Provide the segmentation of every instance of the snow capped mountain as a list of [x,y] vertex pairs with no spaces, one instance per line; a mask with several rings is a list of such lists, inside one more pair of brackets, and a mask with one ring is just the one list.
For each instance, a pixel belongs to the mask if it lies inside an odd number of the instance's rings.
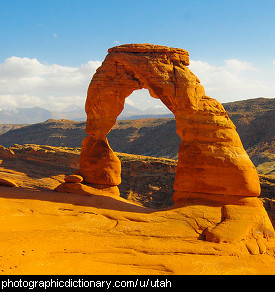
[[0,124],[31,124],[40,122],[52,118],[52,113],[48,110],[38,107],[34,107],[32,108],[22,108],[2,109],[0,112]]
[[[65,119],[77,121],[86,121],[86,114],[84,108],[73,104],[66,107],[62,111],[48,110],[40,107],[26,108],[20,108],[0,109],[0,124],[32,124],[36,123],[43,122],[49,119]],[[171,113],[167,108],[158,106],[149,108],[145,110],[140,109],[127,103],[125,103],[124,109],[118,118],[119,120],[126,119],[132,119],[153,117],[160,116],[166,116]]]

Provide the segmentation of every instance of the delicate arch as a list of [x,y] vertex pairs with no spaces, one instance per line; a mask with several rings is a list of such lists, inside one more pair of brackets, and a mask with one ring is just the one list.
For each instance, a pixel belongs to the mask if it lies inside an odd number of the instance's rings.
[[245,151],[233,124],[221,104],[217,101],[205,95],[204,89],[199,80],[188,68],[189,62],[188,52],[184,50],[147,44],[131,44],[111,48],[102,65],[94,75],[88,89],[87,98],[85,107],[87,115],[87,126],[86,131],[89,136],[83,140],[80,161],[80,172],[86,182],[103,185],[118,185],[120,181],[121,163],[109,146],[106,136],[115,124],[118,116],[123,109],[125,100],[134,90],[145,88],[149,90],[150,95],[155,98],[159,98],[175,115],[177,126],[177,133],[181,139],[176,177],[174,185],[174,199],[178,201],[193,193],[198,193],[249,196],[258,196],[260,191],[258,176],[254,166]]

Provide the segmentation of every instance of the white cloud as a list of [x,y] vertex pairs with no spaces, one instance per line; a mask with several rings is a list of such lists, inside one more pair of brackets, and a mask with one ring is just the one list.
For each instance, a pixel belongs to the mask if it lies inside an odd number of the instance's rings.
[[253,64],[248,62],[241,61],[234,59],[227,59],[229,60],[225,60],[226,66],[230,69],[236,71],[241,71],[252,70],[256,70],[256,68],[254,68]]
[[151,97],[149,92],[148,90],[143,88],[143,89],[133,91],[131,95],[130,96],[126,98],[125,102],[142,110],[145,110],[156,107],[167,109],[167,112],[170,112],[169,111],[163,103],[158,99]]
[[127,99],[126,97],[125,103],[132,106],[135,106],[135,104],[131,99],[129,96]]
[[37,59],[21,58],[13,56],[5,60],[0,66],[0,104],[1,108],[42,106],[41,107],[59,110],[71,104],[75,104],[84,107],[87,89],[90,81],[97,68],[101,65],[101,61],[91,61],[78,67],[72,67],[55,64],[42,64]]
[[235,59],[229,59],[224,61],[224,65],[220,66],[212,65],[207,62],[198,60],[190,60],[190,70],[197,75],[205,89],[207,95],[212,97],[221,102],[226,102],[239,100],[258,97],[275,97],[275,86],[274,81],[270,76],[272,77],[271,68],[257,68],[252,63],[240,61]]
[[[97,68],[101,65],[101,61],[90,61],[77,67],[64,66],[56,64],[43,64],[36,59],[25,58],[21,58],[13,56],[5,60],[0,66],[0,108],[25,107],[31,107],[38,106],[49,109],[60,110],[70,105],[75,104],[84,108],[87,90],[91,79]],[[274,69],[271,63],[269,69],[258,68],[251,63],[233,59],[227,59],[222,66],[217,66],[201,60],[191,60],[190,70],[196,74],[205,88],[206,94],[222,102],[238,100],[263,96],[266,97],[274,97],[275,95]],[[134,91],[132,95],[126,99],[127,103],[142,109],[158,106],[163,106],[160,101],[149,96],[148,89]],[[275,59],[272,63],[275,65]]]

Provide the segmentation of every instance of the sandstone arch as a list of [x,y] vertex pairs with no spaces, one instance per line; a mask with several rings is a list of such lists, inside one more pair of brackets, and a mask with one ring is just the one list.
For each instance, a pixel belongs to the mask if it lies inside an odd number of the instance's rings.
[[177,133],[181,139],[176,177],[174,185],[174,200],[178,202],[185,198],[192,196],[217,195],[224,195],[246,197],[254,197],[260,195],[260,188],[258,176],[255,168],[245,151],[234,126],[223,107],[219,102],[205,95],[205,91],[198,78],[188,69],[189,61],[189,55],[187,51],[179,49],[147,44],[130,44],[111,48],[101,66],[94,75],[89,87],[86,101],[87,125],[86,131],[88,135],[83,141],[80,159],[80,172],[86,183],[109,186],[115,186],[120,184],[120,162],[109,146],[106,136],[115,124],[117,117],[123,109],[125,100],[134,90],[145,88],[149,90],[151,97],[160,99],[174,114],[177,126]]

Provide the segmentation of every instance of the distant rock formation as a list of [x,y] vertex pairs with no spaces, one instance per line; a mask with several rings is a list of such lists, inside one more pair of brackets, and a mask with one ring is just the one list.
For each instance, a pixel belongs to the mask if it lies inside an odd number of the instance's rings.
[[66,167],[77,168],[79,167],[79,153],[75,149],[67,147],[57,147],[29,144],[21,145],[15,144],[13,147],[7,148],[0,145],[0,159],[28,160],[30,161],[58,166],[62,166]]

